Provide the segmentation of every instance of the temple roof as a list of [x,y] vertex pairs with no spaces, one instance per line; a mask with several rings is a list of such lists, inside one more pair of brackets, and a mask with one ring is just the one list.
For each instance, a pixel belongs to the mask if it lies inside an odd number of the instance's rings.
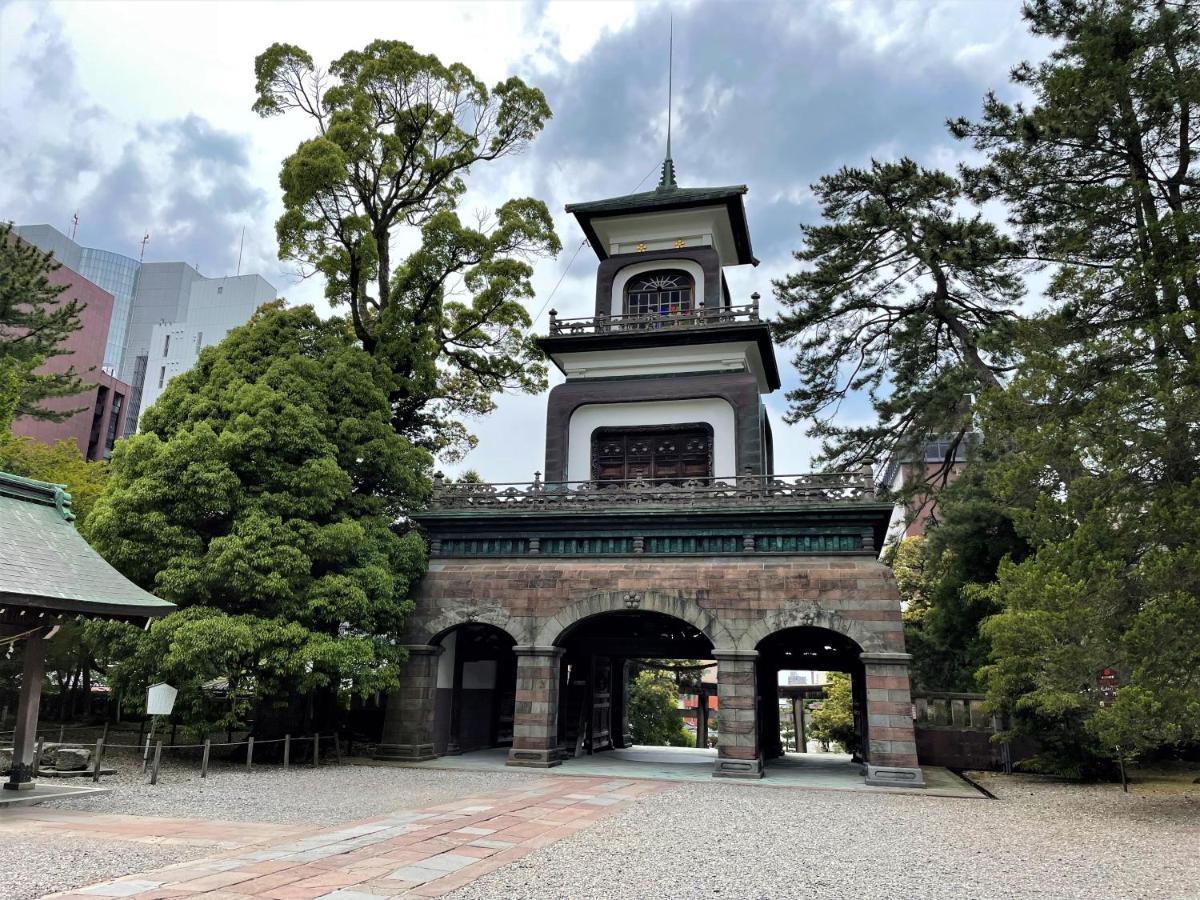
[[150,594],[123,576],[90,547],[76,529],[66,487],[0,472],[0,605],[25,607],[103,617],[144,618],[162,615],[174,610],[176,605]]
[[593,248],[601,260],[608,258],[608,249],[599,238],[591,224],[594,219],[713,206],[725,206],[728,212],[739,264],[758,264],[752,252],[743,199],[748,190],[747,185],[687,188],[673,186],[673,180],[649,191],[594,201],[567,204],[564,210],[575,215]]

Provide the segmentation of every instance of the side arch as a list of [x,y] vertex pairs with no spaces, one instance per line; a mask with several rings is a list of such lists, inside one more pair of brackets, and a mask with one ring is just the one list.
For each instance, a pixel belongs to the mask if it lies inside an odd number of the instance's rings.
[[419,622],[415,622],[410,632],[410,643],[419,644],[431,644],[437,637],[459,625],[474,623],[479,623],[491,625],[506,633],[517,644],[524,643],[525,629],[521,628],[520,623],[505,609],[498,607],[479,607],[466,606],[440,611],[434,618]]
[[735,647],[732,635],[724,625],[711,614],[702,608],[694,598],[653,590],[638,591],[599,591],[568,605],[540,625],[533,643],[537,646],[546,647],[555,646],[565,631],[582,620],[602,613],[634,609],[660,613],[688,622],[705,635],[717,651]]
[[762,640],[775,632],[794,627],[812,627],[823,628],[840,634],[854,641],[865,652],[885,652],[889,650],[881,635],[868,630],[857,620],[848,618],[835,611],[826,610],[813,603],[800,602],[768,614],[748,628],[736,642],[737,649],[753,651]]

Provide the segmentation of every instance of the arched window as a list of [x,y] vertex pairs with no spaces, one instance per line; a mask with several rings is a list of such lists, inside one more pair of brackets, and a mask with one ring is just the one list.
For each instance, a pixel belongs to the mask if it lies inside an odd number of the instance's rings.
[[625,286],[624,314],[628,316],[645,315],[661,315],[666,316],[692,313],[694,298],[694,280],[688,272],[677,269],[661,269],[632,276]]

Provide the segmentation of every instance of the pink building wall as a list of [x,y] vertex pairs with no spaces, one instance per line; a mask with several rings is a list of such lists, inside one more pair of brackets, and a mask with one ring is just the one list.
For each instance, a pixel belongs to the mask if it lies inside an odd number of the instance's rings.
[[53,357],[37,371],[45,373],[66,371],[72,365],[89,387],[79,395],[49,400],[43,404],[44,408],[59,410],[83,409],[59,423],[23,417],[13,422],[12,433],[47,443],[73,439],[84,457],[91,459],[102,459],[107,457],[107,434],[112,423],[114,399],[119,395],[122,399],[116,422],[116,434],[121,436],[130,392],[129,386],[101,370],[114,300],[113,296],[69,268],[62,266],[48,276],[51,283],[69,286],[60,296],[60,303],[75,299],[83,306],[80,316],[81,327],[64,341],[70,354]]

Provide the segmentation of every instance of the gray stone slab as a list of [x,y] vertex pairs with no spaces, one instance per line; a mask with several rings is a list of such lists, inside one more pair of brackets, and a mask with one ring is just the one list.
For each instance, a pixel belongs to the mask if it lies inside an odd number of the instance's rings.
[[417,865],[409,865],[399,869],[386,876],[386,880],[401,880],[417,884],[423,884],[427,882],[444,876],[449,873],[443,870],[432,869]]
[[163,883],[159,881],[139,880],[103,884],[77,891],[83,894],[108,897],[129,897],[139,893],[158,889]]
[[466,866],[479,861],[477,857],[447,852],[420,861],[419,866],[425,868],[435,869],[445,873],[454,872]]

